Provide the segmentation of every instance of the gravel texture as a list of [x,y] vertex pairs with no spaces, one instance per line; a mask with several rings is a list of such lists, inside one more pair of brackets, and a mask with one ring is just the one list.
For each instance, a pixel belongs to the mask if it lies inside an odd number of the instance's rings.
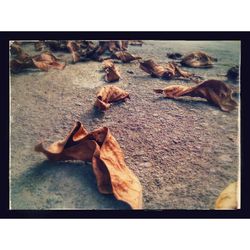
[[[104,74],[101,70],[101,63],[92,61],[70,64],[70,54],[58,53],[55,54],[69,62],[63,71],[51,70],[47,72],[33,70],[11,75],[11,154],[10,181],[11,209],[130,209],[127,205],[118,201],[111,195],[103,195],[98,192],[91,164],[77,161],[57,162],[47,161],[44,155],[34,152],[34,145],[42,140],[46,145],[65,137],[77,120],[81,121],[89,131],[107,125],[125,153],[125,161],[138,177],[143,187],[143,209],[213,209],[215,201],[220,192],[230,183],[237,180],[239,168],[239,109],[227,113],[199,98],[184,97],[177,100],[167,99],[153,92],[153,88],[163,88],[171,84],[181,84],[190,85],[194,82],[170,81],[153,78],[140,69],[138,62],[117,65],[121,73],[122,79],[113,85],[119,86],[130,93],[131,99],[123,103],[114,104],[106,113],[96,112],[93,107],[97,91],[106,84],[103,79]],[[239,63],[240,49],[240,41],[145,41],[142,47],[129,46],[129,52],[139,55],[144,59],[152,59],[161,63],[171,61],[166,56],[167,52],[187,53],[197,50],[202,50],[219,59],[215,67],[210,69],[187,69],[203,76],[207,79],[220,79],[233,86],[237,86],[222,76],[231,67]],[[29,54],[36,54],[32,44],[26,44],[22,46]]]

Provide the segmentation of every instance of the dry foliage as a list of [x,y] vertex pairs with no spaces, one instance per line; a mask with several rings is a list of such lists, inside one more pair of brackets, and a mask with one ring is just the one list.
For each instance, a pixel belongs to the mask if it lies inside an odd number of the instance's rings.
[[224,111],[228,112],[236,108],[237,104],[237,103],[232,97],[233,92],[231,88],[229,87],[223,82],[216,80],[207,80],[195,86],[191,86],[173,85],[169,86],[164,89],[155,89],[154,91],[157,93],[164,93],[165,96],[169,98],[175,98],[183,96],[199,97],[204,98],[208,100],[208,102],[215,104],[217,106],[219,106],[222,111]]
[[129,95],[129,93],[116,86],[110,85],[112,86],[106,86],[102,87],[100,91],[98,92],[97,97],[95,104],[96,105],[94,106],[103,111],[107,110],[111,105],[111,103],[120,101],[124,101],[127,99],[125,98],[130,98]]
[[113,194],[117,199],[125,202],[130,205],[134,209],[142,209],[142,188],[138,179],[135,175],[126,165],[123,152],[115,138],[112,135],[107,127],[103,127],[95,130],[89,134],[80,122],[77,122],[65,139],[55,142],[45,149],[42,143],[35,146],[35,151],[44,153],[49,160],[61,161],[62,160],[75,160],[88,161],[92,162],[92,166],[97,182],[99,192],[106,194]]

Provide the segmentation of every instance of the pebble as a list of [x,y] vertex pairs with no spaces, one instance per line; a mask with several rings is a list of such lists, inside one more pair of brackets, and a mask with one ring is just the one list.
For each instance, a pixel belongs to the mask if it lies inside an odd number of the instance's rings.
[[139,166],[142,167],[147,168],[152,167],[152,163],[150,162],[143,162],[145,163],[140,163]]
[[154,112],[153,117],[158,117],[159,115],[155,113]]

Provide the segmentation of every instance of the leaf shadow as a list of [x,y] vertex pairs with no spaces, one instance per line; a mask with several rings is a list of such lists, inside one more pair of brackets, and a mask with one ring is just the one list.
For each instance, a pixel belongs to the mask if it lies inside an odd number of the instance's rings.
[[[39,204],[37,209],[64,209],[64,201],[71,202],[70,208],[65,208],[68,209],[82,209],[87,210],[92,209],[103,210],[101,209],[122,210],[126,210],[131,208],[125,202],[119,201],[113,195],[101,194],[98,190],[95,176],[93,172],[91,164],[84,163],[84,162],[77,161],[55,162],[46,160],[30,168],[17,179],[11,182],[12,203],[15,204],[15,199],[24,199],[23,192],[29,193],[28,199],[30,199],[27,204],[35,203]],[[54,203],[54,199],[60,197],[60,202]],[[24,209],[30,209],[28,207]]]

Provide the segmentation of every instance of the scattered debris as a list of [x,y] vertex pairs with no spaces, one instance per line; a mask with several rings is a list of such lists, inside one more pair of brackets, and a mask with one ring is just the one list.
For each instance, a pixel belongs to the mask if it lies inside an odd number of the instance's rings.
[[44,40],[39,40],[39,41],[34,43],[34,47],[36,51],[40,51],[45,50],[46,46],[46,45]]
[[219,106],[222,111],[228,112],[232,110],[237,106],[237,102],[236,101],[232,99],[232,94],[233,92],[231,88],[223,82],[216,80],[207,80],[195,86],[191,86],[173,85],[169,86],[164,89],[155,89],[153,90],[157,93],[164,93],[166,97],[171,98],[176,98],[182,96],[200,97],[208,100],[208,102],[212,103],[218,106]]
[[45,46],[49,48],[50,50],[54,52],[59,51],[69,52],[68,51],[67,44],[67,40],[46,40],[45,42]]
[[32,57],[30,56],[21,49],[18,45],[14,44],[15,45],[11,47],[11,51],[13,51],[13,56],[14,54],[15,58],[11,60],[10,64],[11,70],[14,73],[18,73],[27,68],[36,68],[40,69],[44,71],[48,71],[49,68],[54,68],[62,70],[66,66],[66,62],[60,62],[60,59],[56,58],[51,52],[44,52],[39,55],[34,56]]
[[120,78],[121,77],[119,72],[117,68],[113,62],[112,60],[104,60],[103,63],[103,67],[105,71],[106,75],[105,76],[105,81],[108,82],[114,82],[119,80]]
[[217,59],[210,56],[204,52],[200,51],[196,52],[192,52],[192,53],[187,55],[183,57],[180,63],[184,66],[196,68],[206,68],[213,67],[213,62],[217,61]]
[[60,141],[55,142],[45,149],[42,143],[35,146],[35,151],[44,153],[49,160],[54,160],[58,161],[65,160],[75,160],[88,161],[92,162],[92,166],[97,182],[99,192],[105,194],[113,194],[117,199],[125,202],[130,205],[132,209],[142,209],[142,187],[139,180],[135,175],[126,165],[122,150],[116,139],[112,135],[107,127],[103,127],[95,130],[89,134],[80,122],[77,122],[65,139]]
[[235,66],[234,66],[227,71],[227,75],[225,75],[229,78],[228,79],[236,80],[239,76],[239,66],[237,65]]
[[236,182],[229,184],[220,194],[215,203],[215,209],[237,209],[238,207],[238,203],[237,186],[237,182]]
[[141,40],[131,40],[127,43],[129,43],[129,45],[136,46],[142,46],[143,45],[143,41]]
[[79,45],[78,46],[76,42],[70,40],[70,41],[67,42],[67,47],[69,50],[72,56],[72,62],[75,63],[79,61],[80,61],[80,57],[81,57],[79,50],[80,50],[80,46]]
[[167,53],[167,57],[171,59],[176,60],[180,59],[183,55],[177,52],[175,53]]
[[53,68],[61,70],[65,68],[66,64],[65,62],[60,62],[60,59],[56,58],[51,52],[44,52],[40,54],[40,55],[32,57],[32,60],[35,66],[40,69],[44,71],[48,71],[50,69],[48,68]]
[[124,63],[128,63],[132,61],[142,59],[141,57],[133,55],[128,52],[124,51],[119,51],[115,52],[112,56],[112,58],[118,59],[122,61]]
[[185,71],[179,68],[174,62],[170,62],[164,65],[162,65],[155,63],[152,59],[140,62],[140,68],[149,74],[153,77],[156,77],[165,79],[169,80],[173,79],[177,79],[181,77],[190,79],[194,78],[202,78],[199,76],[197,76],[192,73]]
[[96,107],[103,111],[108,110],[106,109],[110,108],[112,102],[123,101],[125,101],[128,97],[130,100],[129,93],[116,86],[110,85],[112,86],[105,86],[101,88],[97,95],[97,99],[94,105]]

